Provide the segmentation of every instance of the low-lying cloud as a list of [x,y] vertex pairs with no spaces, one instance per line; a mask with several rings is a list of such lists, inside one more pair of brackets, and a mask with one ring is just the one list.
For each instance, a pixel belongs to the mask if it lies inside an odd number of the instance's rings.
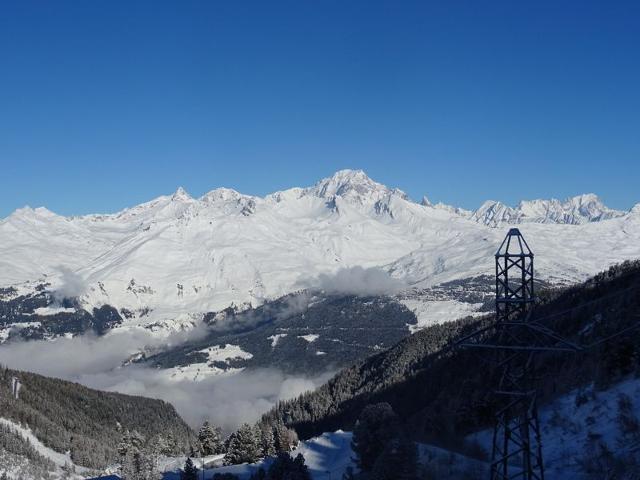
[[254,309],[250,309],[239,312],[233,316],[221,317],[212,322],[209,328],[216,331],[239,330],[254,328],[261,323],[267,321],[276,321],[290,317],[308,310],[313,295],[306,291],[302,291],[278,299],[272,302],[268,302]]
[[97,389],[162,399],[173,404],[182,417],[194,428],[208,419],[229,432],[244,422],[253,422],[280,400],[292,398],[325,382],[330,377],[329,373],[313,378],[298,376],[288,376],[277,370],[244,371],[234,375],[216,376],[199,381],[171,378],[168,371],[134,364],[123,366],[123,362],[140,352],[141,345],[148,351],[182,343],[202,335],[201,329],[164,336],[159,336],[143,329],[112,331],[104,337],[87,335],[71,338],[59,338],[52,341],[21,341],[0,346],[0,363],[14,369],[25,370],[73,381]]
[[315,279],[310,282],[310,287],[324,291],[331,294],[341,294],[363,296],[388,295],[396,293],[402,290],[406,286],[403,282],[390,276],[388,272],[380,268],[373,267],[369,268],[364,268],[360,266],[345,268],[339,270],[333,274],[321,274]]
[[82,276],[70,269],[64,266],[59,266],[56,270],[58,271],[60,276],[59,285],[56,286],[53,292],[54,299],[60,302],[66,298],[73,298],[82,296],[87,291],[87,285]]

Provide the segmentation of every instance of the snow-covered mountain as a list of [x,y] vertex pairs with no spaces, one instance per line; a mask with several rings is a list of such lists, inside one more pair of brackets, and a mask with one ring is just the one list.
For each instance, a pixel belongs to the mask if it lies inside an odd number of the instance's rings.
[[[451,207],[413,202],[405,193],[373,181],[363,171],[343,170],[309,188],[292,188],[262,197],[249,196],[222,187],[195,199],[181,188],[176,192],[114,214],[63,217],[43,208],[21,208],[0,222],[0,287],[14,287],[4,297],[29,292],[41,284],[61,297],[79,297],[83,306],[111,305],[135,321],[170,322],[173,326],[234,304],[258,304],[308,286],[327,287],[336,271],[358,267],[382,269],[408,287],[422,287],[490,272],[494,251],[506,232],[486,226],[523,222],[522,231],[536,254],[538,273],[545,279],[577,280],[622,260],[640,257],[640,207],[624,213],[606,209],[595,196],[587,195],[563,202],[547,201],[522,202],[517,209],[490,204],[473,213]],[[371,281],[355,276],[348,281],[354,283]]]
[[555,199],[524,201],[520,202],[515,209],[500,202],[494,201],[488,201],[470,215],[471,219],[488,226],[497,227],[507,224],[536,223],[548,223],[578,225],[590,222],[595,222],[623,216],[626,212],[608,209],[595,194],[584,194],[561,201]]

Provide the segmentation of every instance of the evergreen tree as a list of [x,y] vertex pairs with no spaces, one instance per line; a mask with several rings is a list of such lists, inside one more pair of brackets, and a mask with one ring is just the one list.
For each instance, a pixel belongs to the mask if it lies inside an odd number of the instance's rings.
[[181,480],[198,480],[198,470],[189,456],[185,463],[183,470],[181,474]]
[[143,436],[136,431],[130,432],[126,430],[118,446],[118,452],[120,456],[120,476],[126,480],[154,480],[158,478],[155,455],[150,451],[150,447],[146,444]]
[[287,453],[281,452],[269,468],[266,476],[266,480],[311,480],[311,477],[308,468],[305,464],[305,460],[301,453],[294,459]]
[[281,422],[277,422],[273,428],[274,446],[276,452],[288,452],[298,444],[298,437],[295,430],[289,429]]
[[273,428],[269,425],[265,423],[260,423],[257,428],[260,434],[260,441],[261,455],[264,457],[268,457],[276,455],[274,432]]
[[252,463],[258,460],[260,457],[261,450],[258,438],[258,434],[254,428],[245,423],[230,437],[228,448],[225,458],[225,464],[230,465],[245,463]]
[[369,472],[372,468],[376,460],[382,453],[385,447],[390,441],[398,436],[399,428],[399,418],[388,403],[377,403],[379,404],[369,405],[361,412],[353,432],[352,448],[356,455],[356,465],[364,472]]
[[201,452],[205,455],[211,455],[219,453],[223,451],[223,445],[221,437],[221,431],[219,427],[212,427],[206,420],[198,432],[198,439],[200,443]]
[[392,440],[385,446],[381,454],[374,462],[369,479],[372,480],[417,480],[418,463],[417,462],[417,449],[414,442],[404,437],[400,437]]
[[178,453],[179,447],[178,449],[178,444],[174,436],[170,431],[166,435],[166,443],[167,455]]

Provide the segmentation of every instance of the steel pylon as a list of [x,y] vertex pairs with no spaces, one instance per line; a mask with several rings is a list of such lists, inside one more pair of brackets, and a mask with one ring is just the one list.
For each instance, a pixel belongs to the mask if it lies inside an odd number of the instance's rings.
[[544,480],[544,468],[540,428],[538,419],[534,364],[536,354],[544,351],[561,352],[574,352],[580,348],[562,338],[550,329],[536,322],[532,314],[536,301],[534,283],[534,255],[518,228],[511,228],[495,255],[495,309],[495,323],[491,326],[492,334],[487,336],[487,328],[466,337],[462,346],[487,349],[493,354],[492,359],[495,363],[496,382],[492,391],[497,408],[495,418],[490,475],[490,480],[509,480],[513,479]]

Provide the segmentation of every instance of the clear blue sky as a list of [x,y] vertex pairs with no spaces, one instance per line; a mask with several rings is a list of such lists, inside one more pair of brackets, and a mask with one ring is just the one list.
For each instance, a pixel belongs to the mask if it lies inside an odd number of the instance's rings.
[[403,189],[418,200],[424,193],[434,200],[474,209],[487,197],[513,204],[522,198],[561,197],[595,191],[612,207],[627,209],[640,200],[640,2],[540,1],[303,1],[108,1],[19,0],[0,4],[0,217],[23,205],[44,206],[63,214],[114,211],[174,190],[180,185],[196,196],[221,185],[258,195],[293,186],[308,185],[340,168],[362,168],[374,179]]

